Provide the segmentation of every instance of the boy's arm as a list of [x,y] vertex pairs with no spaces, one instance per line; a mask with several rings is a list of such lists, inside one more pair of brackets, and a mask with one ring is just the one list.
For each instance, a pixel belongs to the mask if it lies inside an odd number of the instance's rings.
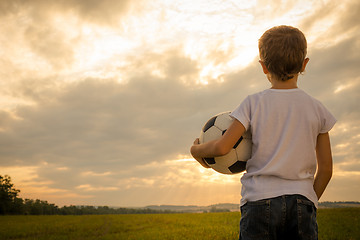
[[241,122],[235,119],[225,133],[220,139],[211,141],[200,145],[198,139],[195,140],[190,150],[192,155],[201,165],[205,167],[207,166],[202,159],[208,157],[215,157],[224,155],[228,153],[236,143],[243,134],[245,132],[245,128]]
[[332,176],[332,172],[333,168],[332,159],[330,140],[330,138],[328,133],[323,134],[319,134],[317,138],[316,148],[317,162],[317,171],[315,176],[314,185],[314,189],[316,194],[319,200]]

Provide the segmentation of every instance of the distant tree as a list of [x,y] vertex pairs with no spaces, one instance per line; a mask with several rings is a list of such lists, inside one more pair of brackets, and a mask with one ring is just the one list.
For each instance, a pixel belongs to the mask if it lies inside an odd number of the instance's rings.
[[18,199],[17,196],[20,191],[20,190],[14,188],[14,186],[12,182],[11,181],[11,177],[7,175],[3,176],[0,175],[0,213],[1,215],[8,214],[13,214],[18,212],[17,206],[23,205],[22,204],[22,200]]
[[214,213],[215,212],[230,212],[230,210],[229,209],[217,208],[214,206],[212,206],[210,210],[210,212]]
[[[7,175],[3,176],[0,175],[0,215],[9,214],[39,215],[79,215],[102,214],[151,214],[158,213],[156,214],[167,213],[176,213],[176,211],[166,210],[159,210],[147,208],[114,208],[106,206],[76,206],[74,205],[59,207],[54,204],[50,204],[46,201],[29,199],[23,199],[17,197],[20,190],[14,188],[14,184],[11,182],[11,178]],[[225,211],[222,209],[217,209],[214,206],[211,211]]]

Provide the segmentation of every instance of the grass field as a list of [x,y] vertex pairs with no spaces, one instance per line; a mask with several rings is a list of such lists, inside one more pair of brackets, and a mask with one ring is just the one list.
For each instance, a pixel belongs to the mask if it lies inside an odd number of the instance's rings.
[[[190,240],[195,239],[199,240],[204,239],[209,239],[214,240],[219,239],[226,240],[237,239],[240,213],[236,212],[230,213],[171,214],[127,215],[97,215],[75,216],[0,216],[0,239],[42,239],[46,240],[57,239],[118,239],[155,240],[168,239],[174,240],[179,239]],[[340,209],[319,209],[318,213],[319,239],[328,240],[360,240],[360,208],[342,208]]]

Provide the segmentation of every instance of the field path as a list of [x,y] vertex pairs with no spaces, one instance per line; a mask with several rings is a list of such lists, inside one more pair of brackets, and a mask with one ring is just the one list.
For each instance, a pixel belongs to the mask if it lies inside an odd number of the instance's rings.
[[103,215],[103,223],[99,228],[96,233],[96,235],[100,238],[105,236],[108,235],[113,224],[113,222],[111,218],[111,215]]

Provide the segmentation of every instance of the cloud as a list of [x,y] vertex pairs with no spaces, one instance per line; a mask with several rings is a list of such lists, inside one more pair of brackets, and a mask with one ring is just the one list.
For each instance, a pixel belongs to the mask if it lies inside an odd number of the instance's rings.
[[[23,195],[31,197],[46,191],[42,198],[62,204],[88,204],[139,205],[173,203],[181,204],[199,202],[206,198],[209,204],[239,199],[239,176],[223,177],[202,169],[194,162],[189,160],[189,147],[208,118],[217,113],[234,109],[248,95],[262,90],[270,86],[256,59],[256,43],[263,30],[272,25],[297,23],[307,34],[310,60],[306,73],[299,78],[299,86],[326,105],[338,120],[331,134],[335,166],[334,183],[329,190],[335,192],[340,183],[355,183],[351,178],[358,175],[359,143],[359,118],[358,103],[360,99],[358,18],[357,11],[360,5],[355,1],[348,1],[339,8],[335,8],[331,1],[324,5],[310,1],[300,8],[301,1],[282,5],[279,0],[260,8],[248,2],[234,6],[228,2],[219,6],[210,1],[198,2],[199,6],[211,5],[207,11],[193,7],[189,8],[189,3],[161,3],[162,10],[154,3],[148,5],[138,1],[16,1],[0,1],[0,16],[4,24],[0,39],[4,53],[0,59],[2,66],[1,74],[0,149],[0,166],[15,176],[14,180],[20,179],[20,189],[24,186]],[[352,196],[347,188],[341,188],[342,193]],[[329,199],[337,200],[331,192]],[[20,176],[20,172],[26,173],[26,178]]]
[[341,6],[335,1],[330,1],[326,3],[321,3],[316,6],[316,10],[311,12],[301,21],[299,25],[305,33],[312,33],[312,35],[308,36],[313,45],[320,47],[327,47],[327,45],[333,45],[338,43],[344,40],[357,35],[360,27],[358,23],[360,18],[358,13],[360,9],[360,3],[357,1],[345,1]]
[[[13,165],[12,159],[17,159],[16,164],[21,165],[36,166],[45,162],[37,171],[39,181],[52,180],[47,186],[50,189],[68,189],[68,194],[90,193],[94,196],[85,199],[93,201],[100,201],[94,191],[97,187],[109,197],[113,194],[138,196],[138,192],[146,191],[149,196],[152,191],[164,194],[165,189],[171,189],[171,185],[179,185],[184,184],[189,187],[198,188],[189,182],[185,183],[180,179],[190,179],[186,169],[177,169],[168,164],[168,159],[176,159],[179,154],[188,154],[188,148],[207,118],[219,112],[234,109],[247,95],[266,88],[269,84],[255,60],[245,69],[222,75],[223,81],[216,79],[209,79],[209,85],[189,85],[201,74],[197,61],[188,58],[179,51],[171,49],[161,54],[150,52],[139,57],[129,57],[125,66],[118,69],[126,78],[124,82],[113,79],[85,78],[73,82],[56,85],[56,77],[23,82],[13,89],[15,93],[34,102],[33,105],[19,106],[15,113],[3,112],[2,132],[0,132],[0,160],[2,165]],[[334,137],[335,146],[346,143],[345,139],[351,137],[356,128],[342,133],[340,126],[353,126],[357,120],[357,111],[350,119],[351,111],[355,109],[359,90],[356,84],[349,88],[344,88],[330,98],[328,94],[336,90],[338,78],[350,79],[355,74],[353,65],[343,64],[329,72],[327,66],[329,60],[320,56],[335,56],[342,51],[349,51],[345,55],[349,64],[357,58],[357,54],[346,48],[352,41],[348,41],[330,48],[313,50],[314,59],[318,59],[305,75],[300,77],[300,83],[316,97],[320,97],[341,121]],[[342,149],[334,147],[335,163],[346,162],[349,155],[347,151],[342,155]],[[353,105],[343,105],[344,95],[354,96]],[[354,145],[350,153],[358,154]],[[315,82],[309,80],[320,79]]]
[[71,40],[67,40],[62,32],[58,31],[54,27],[50,26],[38,25],[32,25],[27,28],[25,32],[24,36],[27,40],[29,46],[35,54],[46,59],[55,69],[61,69],[69,66],[74,62],[72,44]]
[[[317,95],[322,97],[326,95],[330,100],[333,99],[333,95],[326,94],[330,92],[334,93],[339,86],[347,83],[350,81],[357,86],[359,70],[356,66],[360,65],[360,55],[358,49],[360,45],[360,42],[356,35],[353,35],[333,46],[330,46],[326,48],[310,48],[309,53],[310,61],[305,73],[305,77],[313,81],[302,81],[303,86],[307,88],[311,91],[315,90]],[[359,94],[355,94],[356,97]],[[338,110],[341,111],[340,107]],[[328,99],[322,98],[324,100]]]
[[[48,90],[48,86],[52,81],[48,79],[46,84],[42,85],[43,81],[34,81],[19,85],[15,92],[27,97],[37,104],[19,107],[16,112],[17,120],[13,121],[11,126],[1,135],[4,143],[8,141],[11,146],[18,146],[18,150],[11,153],[5,150],[10,146],[2,146],[3,160],[8,158],[6,152],[18,159],[26,158],[22,162],[27,163],[42,161],[56,161],[56,156],[83,161],[96,163],[101,158],[103,162],[116,160],[126,166],[133,162],[140,164],[148,161],[152,158],[164,159],[174,154],[185,151],[190,143],[185,141],[184,135],[191,139],[194,129],[191,114],[202,108],[198,105],[214,102],[214,105],[202,111],[210,112],[213,107],[223,105],[214,99],[209,102],[204,96],[204,90],[189,91],[180,79],[196,75],[196,64],[188,64],[192,61],[184,57],[169,53],[162,71],[169,76],[164,79],[156,78],[146,71],[146,66],[138,66],[144,70],[125,84],[120,84],[113,80],[86,79],[66,85],[59,90],[54,87]],[[172,70],[178,64],[184,67]],[[159,66],[164,59],[159,59]],[[11,114],[6,114],[9,119]],[[180,139],[174,136],[182,136]]]
[[[117,189],[128,192],[129,188],[138,189],[161,187],[168,188],[180,179],[189,179],[184,172],[186,168],[177,170],[166,163],[170,159],[175,159],[181,154],[188,154],[189,148],[206,119],[216,113],[234,108],[239,102],[226,103],[232,97],[240,92],[227,93],[233,86],[254,77],[251,71],[238,73],[233,76],[224,76],[228,80],[222,83],[211,80],[208,86],[188,84],[199,76],[197,62],[185,56],[179,51],[171,49],[162,54],[148,53],[139,58],[129,58],[126,67],[118,69],[129,78],[124,82],[119,82],[115,79],[104,79],[86,78],[63,84],[56,83],[57,76],[20,82],[12,88],[14,95],[27,99],[34,104],[20,106],[13,112],[3,112],[4,118],[1,126],[3,130],[0,134],[0,164],[4,166],[13,164],[25,166],[40,166],[36,172],[36,181],[52,181],[46,186],[50,189],[68,189],[70,194],[78,191],[91,192],[97,188],[108,191]],[[153,73],[156,68],[161,76]],[[170,185],[164,185],[168,180]],[[237,99],[245,97],[240,95]]]
[[51,15],[59,13],[65,14],[69,12],[80,17],[83,20],[105,25],[117,23],[120,17],[132,9],[132,15],[140,10],[143,2],[141,1],[132,2],[134,1],[124,0],[120,1],[112,0],[97,1],[93,0],[72,0],[56,1],[36,0],[31,2],[18,0],[11,1],[1,1],[0,6],[2,11],[0,12],[3,16],[20,13],[24,10],[28,12],[29,17],[35,20],[46,20],[51,17]]
[[325,3],[326,2],[321,2],[316,6],[314,6],[315,10],[308,13],[306,17],[302,19],[299,25],[303,31],[307,32],[308,31],[312,28],[316,26],[316,24],[324,20],[325,21],[329,21],[329,16],[330,16],[335,13],[334,12],[338,11],[338,10],[336,2],[331,2],[332,1]]
[[[142,12],[146,5],[141,1],[129,1],[125,0],[121,1],[108,0],[102,1],[86,1],[82,0],[70,1],[49,1],[43,0],[27,1],[15,0],[13,1],[1,1],[0,6],[0,19],[5,23],[2,29],[4,38],[5,52],[7,53],[5,58],[14,63],[21,62],[20,58],[24,59],[22,69],[27,68],[29,60],[32,62],[30,70],[36,68],[37,71],[58,71],[71,69],[78,59],[76,59],[79,49],[82,49],[87,43],[89,36],[83,33],[83,27],[99,29],[98,28],[116,29],[119,33],[123,30],[122,26],[127,25],[126,18],[130,12],[132,17],[134,17]],[[13,46],[21,46],[21,49]]]
[[[120,16],[130,10],[133,5],[135,5],[134,2],[127,0],[118,1],[112,0],[98,1],[94,0],[86,1],[80,0],[72,1],[63,1],[62,8],[69,9],[76,12],[80,15],[82,19],[93,22],[103,24],[109,24],[116,23]],[[142,2],[140,1],[135,4],[140,7]]]

